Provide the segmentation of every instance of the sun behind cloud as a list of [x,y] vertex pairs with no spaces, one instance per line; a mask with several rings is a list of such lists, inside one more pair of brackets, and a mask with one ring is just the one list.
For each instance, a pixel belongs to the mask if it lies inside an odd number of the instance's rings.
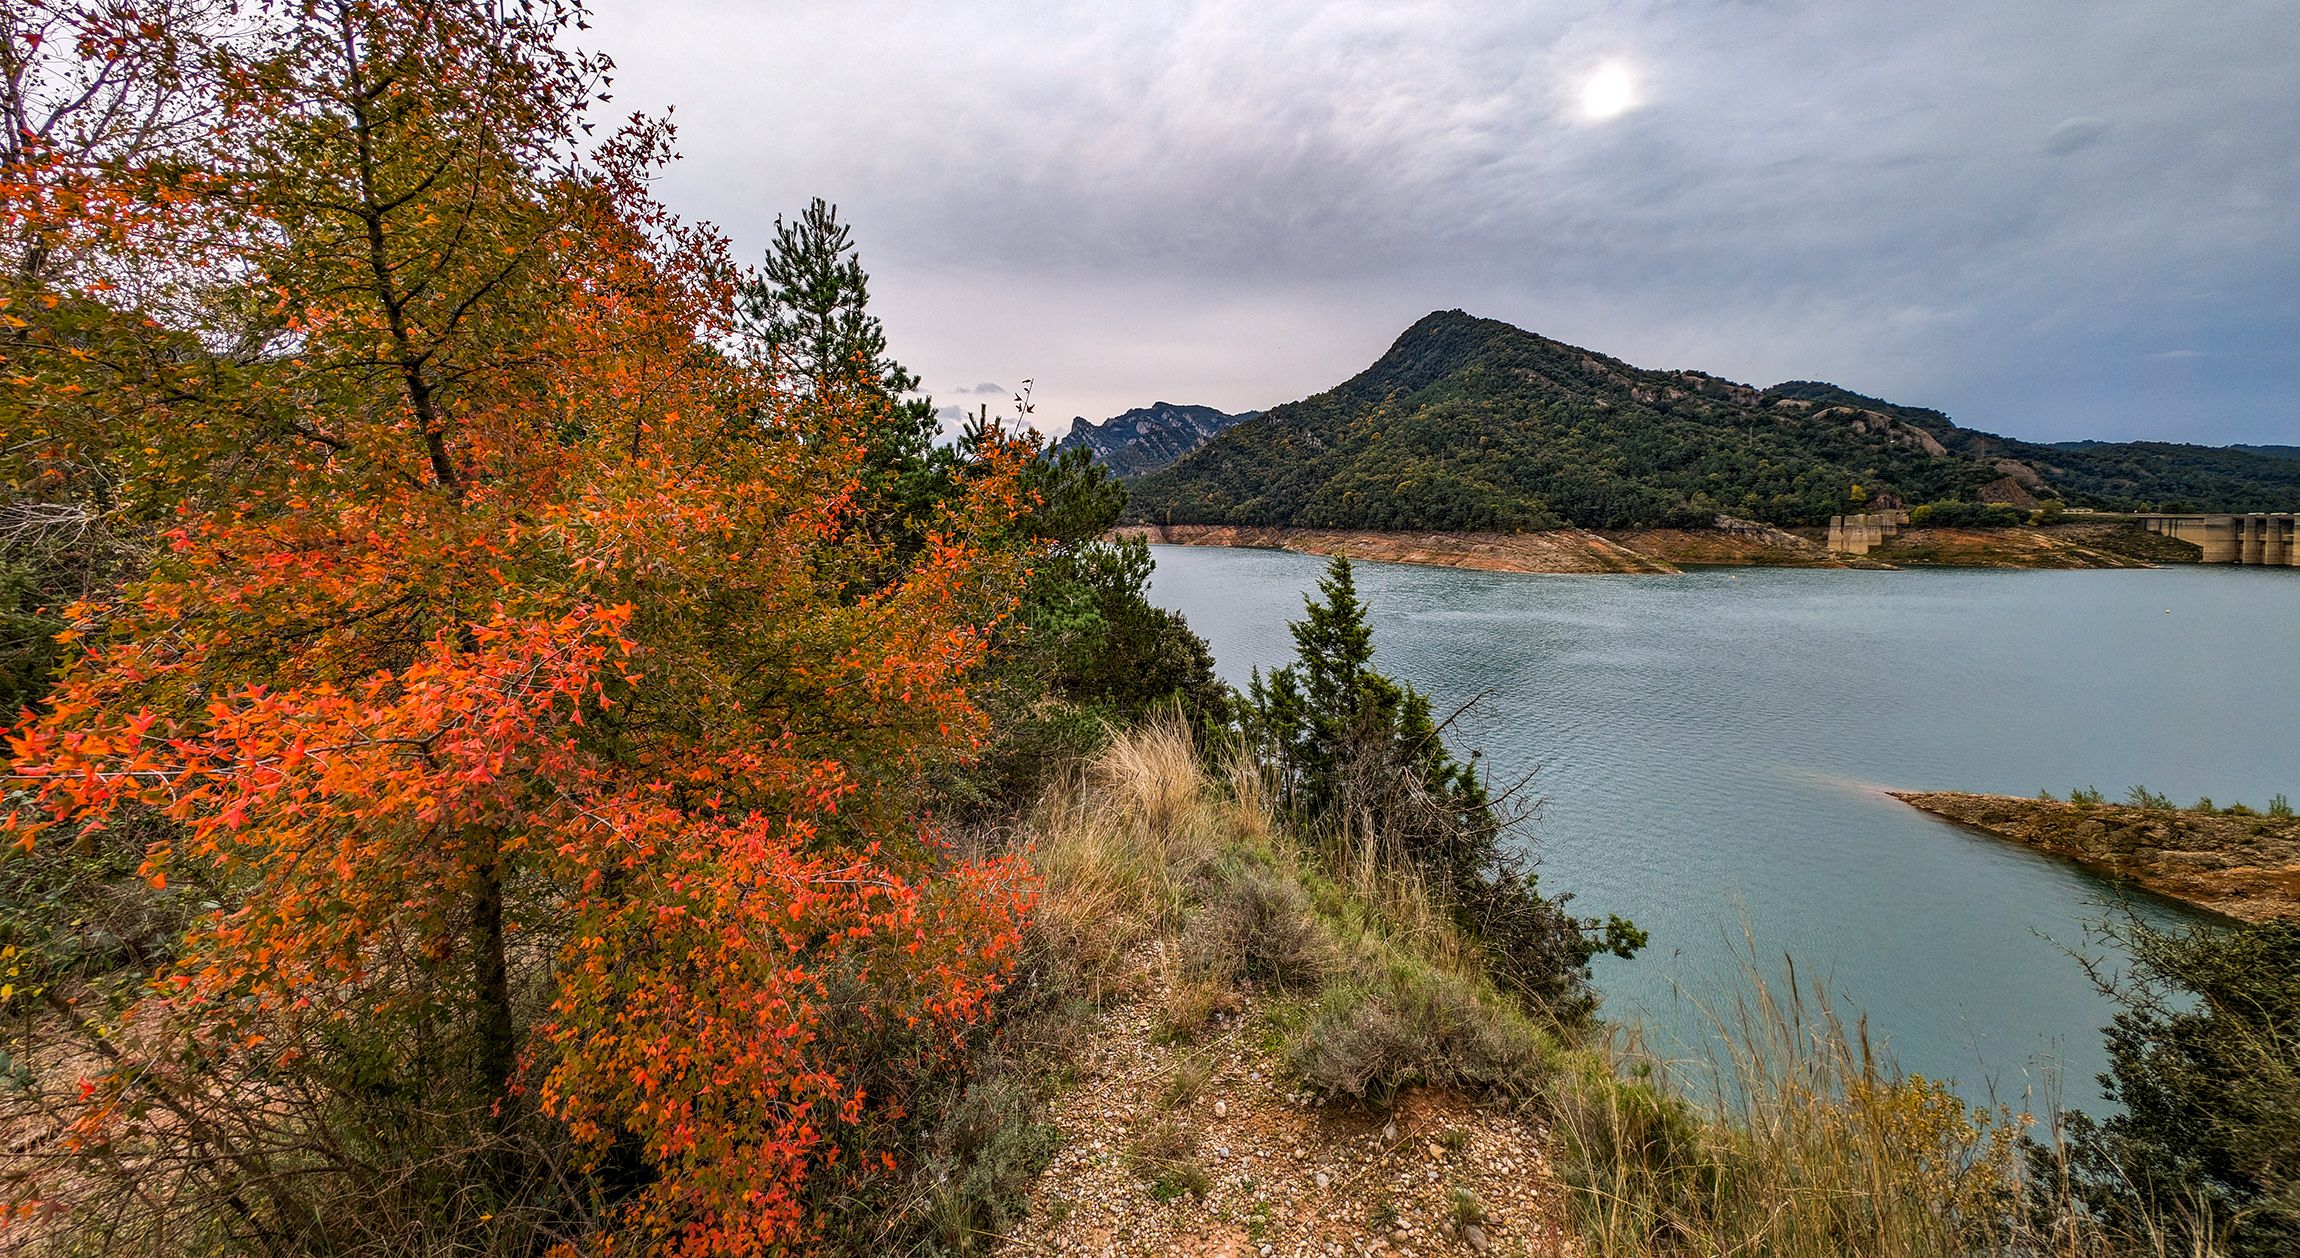
[[1640,102],[1636,77],[1627,65],[1618,61],[1601,64],[1583,80],[1578,93],[1578,112],[1585,121],[1597,122],[1614,118],[1636,107]]

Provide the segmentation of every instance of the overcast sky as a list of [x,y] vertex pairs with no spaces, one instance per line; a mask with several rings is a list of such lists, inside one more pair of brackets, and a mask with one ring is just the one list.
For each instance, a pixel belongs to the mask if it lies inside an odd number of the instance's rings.
[[2208,0],[1532,3],[1107,3],[599,0],[587,41],[619,62],[615,109],[675,107],[685,158],[660,187],[675,209],[716,222],[755,259],[777,215],[824,195],[853,223],[896,352],[944,402],[994,401],[1032,377],[1044,428],[1160,400],[1257,409],[1322,391],[1366,365],[1420,314],[1457,306],[1650,367],[1694,367],[1755,384],[1818,378],[2022,437],[2300,442],[2300,3]]

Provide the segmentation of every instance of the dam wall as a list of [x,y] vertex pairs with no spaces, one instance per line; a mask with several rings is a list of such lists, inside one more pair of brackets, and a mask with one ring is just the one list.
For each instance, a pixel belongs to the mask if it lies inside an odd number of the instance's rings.
[[2135,516],[2134,520],[2149,531],[2195,544],[2201,552],[2200,562],[2255,566],[2300,567],[2300,517],[2300,513],[2256,513],[2239,515],[2183,514],[2148,514]]

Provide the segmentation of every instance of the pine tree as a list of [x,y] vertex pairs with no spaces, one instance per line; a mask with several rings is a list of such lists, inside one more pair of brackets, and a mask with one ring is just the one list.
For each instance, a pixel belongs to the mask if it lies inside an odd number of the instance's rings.
[[779,363],[800,387],[859,387],[891,395],[915,389],[918,380],[887,357],[882,323],[868,312],[868,279],[852,241],[851,227],[838,221],[836,207],[817,197],[795,223],[777,216],[774,245],[765,260],[762,278],[748,287],[744,301],[762,339],[781,358]]
[[905,397],[919,389],[920,379],[890,357],[882,321],[869,311],[869,279],[853,243],[850,226],[839,221],[836,206],[816,197],[795,222],[777,216],[774,241],[758,278],[745,285],[742,302],[749,329],[796,393],[823,403],[861,399],[884,403],[882,417],[863,436],[873,464],[889,471],[916,470],[927,463],[937,425],[931,399]]
[[1497,961],[1495,976],[1550,1012],[1570,1018],[1589,1009],[1588,961],[1601,951],[1628,958],[1646,942],[1643,933],[1623,919],[1578,921],[1561,910],[1565,897],[1541,896],[1526,847],[1506,840],[1518,818],[1491,794],[1472,757],[1466,764],[1449,751],[1426,696],[1372,668],[1372,632],[1347,558],[1335,558],[1292,630],[1298,658],[1267,677],[1255,674],[1244,716],[1249,742],[1274,775],[1279,802],[1299,823],[1334,840],[1366,846],[1379,864],[1418,875]]
[[921,380],[889,356],[883,324],[868,308],[869,282],[847,224],[839,222],[836,207],[816,197],[795,222],[777,216],[774,241],[759,276],[743,285],[740,301],[745,326],[767,361],[800,400],[799,411],[862,445],[856,519],[887,554],[873,580],[896,572],[925,547],[924,523],[953,489],[954,456],[933,446],[938,426],[931,398],[912,397]]

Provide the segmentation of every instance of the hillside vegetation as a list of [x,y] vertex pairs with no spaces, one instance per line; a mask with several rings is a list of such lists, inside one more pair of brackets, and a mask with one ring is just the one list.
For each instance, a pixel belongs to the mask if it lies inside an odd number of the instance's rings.
[[2056,496],[2071,505],[2122,508],[2155,505],[2233,510],[2288,509],[2300,500],[2300,463],[2238,451],[2149,443],[2068,449],[2017,442],[1959,428],[1939,413],[1898,407],[1822,384],[1798,382],[1763,391],[1694,371],[1652,371],[1457,310],[1433,313],[1411,326],[1379,361],[1342,385],[1239,425],[1170,468],[1134,480],[1129,519],[1147,522],[1379,529],[1507,530],[1549,528],[1706,527],[1720,514],[1784,525],[1810,524],[1871,506],[1990,500],[2025,507]]
[[1940,411],[1893,404],[1823,383],[1798,381],[1767,389],[1768,399],[1799,399],[1820,407],[1853,407],[1885,415],[1895,422],[1930,433],[1951,453],[2005,465],[2002,470],[2033,487],[2028,474],[2071,504],[2109,510],[2223,511],[2290,511],[2300,507],[2300,460],[2292,446],[2209,446],[2155,441],[2035,443],[1962,428]]

